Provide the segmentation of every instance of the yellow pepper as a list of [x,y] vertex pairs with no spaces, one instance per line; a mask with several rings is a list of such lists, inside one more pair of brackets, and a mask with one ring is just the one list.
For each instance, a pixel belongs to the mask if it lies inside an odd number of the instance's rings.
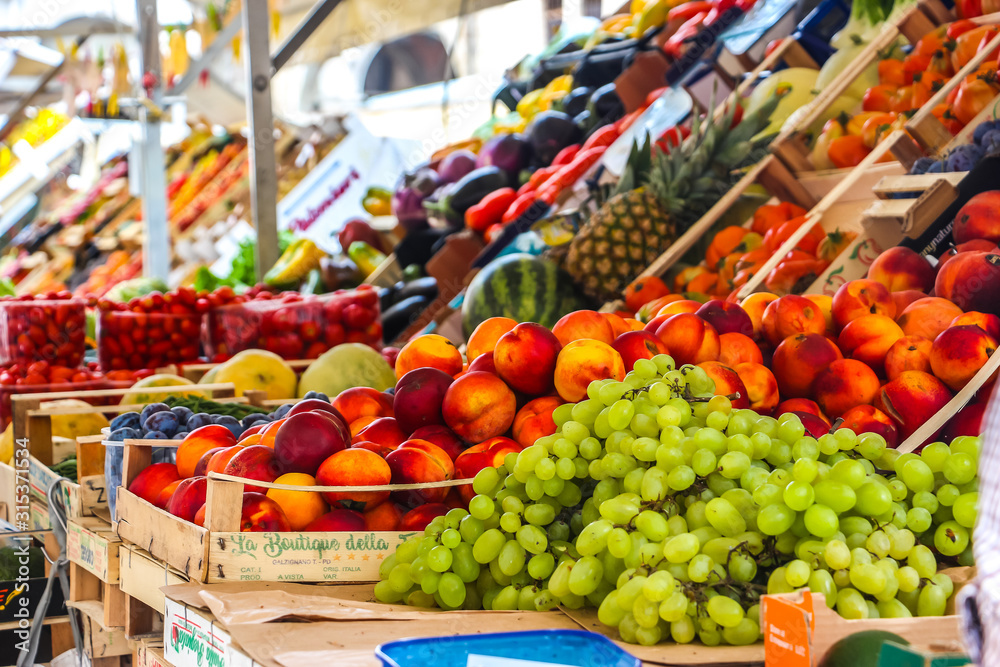
[[651,28],[663,25],[666,20],[669,9],[666,0],[649,0],[641,12],[634,17],[633,24],[637,36],[641,36]]

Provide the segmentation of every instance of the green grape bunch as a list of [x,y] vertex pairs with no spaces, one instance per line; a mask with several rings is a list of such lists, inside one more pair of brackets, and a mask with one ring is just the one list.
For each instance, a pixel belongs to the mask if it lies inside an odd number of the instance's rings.
[[594,380],[580,403],[561,405],[552,415],[558,430],[475,476],[469,510],[455,509],[435,519],[382,563],[374,594],[379,601],[445,609],[537,610],[596,607],[601,622],[616,629],[624,641],[650,646],[662,642],[744,645],[760,640],[760,595],[810,589],[846,619],[943,615],[954,586],[941,565],[972,565],[970,532],[976,520],[978,437],[958,437],[949,445],[935,442],[916,454],[891,450],[880,435],[839,428],[816,439],[807,434],[797,415],[766,416],[747,409],[733,409],[731,397],[714,395],[714,384],[702,368],[686,365],[678,369],[670,356],[638,360],[623,381]]

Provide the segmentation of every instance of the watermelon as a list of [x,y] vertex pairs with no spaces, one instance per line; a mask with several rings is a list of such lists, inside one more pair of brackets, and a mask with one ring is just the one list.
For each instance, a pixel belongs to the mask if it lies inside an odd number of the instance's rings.
[[502,256],[488,265],[474,277],[467,289],[463,305],[463,327],[467,339],[481,322],[492,317],[507,317],[520,322],[535,322],[550,328],[566,313],[591,307],[584,297],[577,292],[572,280],[551,261],[525,253]]

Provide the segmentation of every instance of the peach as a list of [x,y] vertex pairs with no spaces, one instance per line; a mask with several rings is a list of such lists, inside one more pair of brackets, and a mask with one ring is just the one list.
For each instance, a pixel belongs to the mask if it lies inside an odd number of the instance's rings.
[[[624,362],[620,354],[608,344],[594,340],[579,340],[572,342],[564,347],[558,356],[554,376],[555,389],[559,396],[567,402],[578,402],[586,398],[586,389],[592,381],[610,378],[621,381],[625,376]],[[492,435],[501,435],[501,431]]]
[[615,338],[623,334],[632,330],[631,326],[627,321],[623,315],[616,313],[599,313],[605,318],[612,329],[613,334]]
[[[279,477],[282,472],[273,450],[265,446],[259,445],[253,445],[244,448],[231,458],[223,470],[224,474],[236,476],[246,479],[267,482],[272,482]],[[266,493],[267,488],[246,484],[245,491],[252,491]]]
[[[508,438],[500,436],[472,446],[463,452],[455,461],[455,479],[472,479],[481,470],[488,467],[496,467],[503,465],[505,457],[510,453],[515,453],[524,449],[526,445],[514,441]],[[471,484],[463,484],[452,489],[456,489],[466,506],[475,493]]]
[[1000,200],[1000,191],[990,190],[975,195],[966,202],[956,213],[953,225],[953,236],[956,243],[961,243],[976,239],[981,239],[995,243],[1000,242]]
[[206,451],[198,461],[194,470],[193,477],[206,476],[209,462],[215,454],[229,448],[218,447]]
[[198,462],[206,451],[220,447],[228,447],[237,443],[236,438],[228,428],[215,424],[211,424],[196,429],[188,434],[181,443],[176,452],[176,459],[178,474],[183,478],[191,477]]
[[514,328],[519,323],[511,318],[501,317],[493,317],[485,320],[477,326],[468,339],[466,347],[466,357],[470,363],[484,353],[493,351],[499,338]]
[[983,402],[969,404],[962,408],[945,426],[940,437],[942,441],[949,443],[955,438],[961,436],[980,436],[983,432],[983,420],[987,404]]
[[740,409],[750,408],[750,394],[740,376],[735,370],[715,361],[709,361],[698,364],[708,375],[714,383],[714,395],[738,395],[732,402],[733,408]]
[[[248,446],[252,445],[261,444],[262,439],[262,435],[260,433],[256,433],[244,438],[245,437],[241,437],[238,441],[237,446]],[[272,443],[272,449],[273,447],[273,441]]]
[[935,284],[935,295],[950,300],[963,310],[968,311],[972,310],[1000,315],[1000,254],[980,252],[960,253],[938,272]]
[[383,458],[395,449],[376,443],[364,441],[361,441],[351,444],[350,448],[364,449],[372,452]]
[[826,330],[826,323],[822,313],[817,305],[804,297],[796,295],[788,295],[779,298],[768,305],[764,312],[762,323],[763,336],[771,345],[776,346],[786,338],[801,333],[812,333],[823,334]]
[[642,322],[647,322],[654,317],[661,308],[666,305],[677,301],[686,300],[682,294],[670,294],[665,296],[649,301],[636,311],[636,318]]
[[779,298],[777,295],[766,292],[759,292],[750,295],[743,300],[740,304],[742,308],[750,318],[753,326],[755,337],[761,337],[763,332],[762,325],[764,313],[769,304]]
[[631,331],[641,331],[645,328],[645,323],[637,319],[629,318],[624,319],[629,325]]
[[444,516],[451,508],[445,504],[439,503],[430,503],[412,509],[402,516],[398,529],[400,532],[423,531],[430,522],[435,518],[439,516]]
[[408,431],[404,431],[396,419],[392,417],[382,417],[374,420],[359,431],[357,435],[351,438],[351,445],[355,442],[374,442],[393,449],[406,440]]
[[833,316],[837,327],[841,329],[853,320],[865,315],[874,314],[884,315],[891,318],[896,316],[895,305],[890,292],[886,286],[874,280],[864,279],[849,281],[842,285],[833,296],[832,307]]
[[930,356],[930,361],[933,374],[954,391],[958,391],[987,363],[997,347],[997,342],[982,329],[975,325],[949,327],[933,341]]
[[565,315],[556,322],[551,331],[561,345],[564,346],[576,340],[587,339],[597,340],[610,345],[615,337],[614,331],[608,321],[599,312],[588,310],[580,310]]
[[364,512],[365,530],[372,531],[393,531],[397,530],[404,514],[403,510],[393,502],[384,502],[377,506]]
[[950,260],[965,252],[984,252],[996,254],[1000,251],[1000,247],[995,243],[986,239],[974,239],[958,244],[944,252],[939,259],[937,267],[938,274]]
[[202,477],[183,479],[176,488],[165,508],[167,512],[183,520],[192,522],[197,512],[206,503],[207,487],[207,477]]
[[834,360],[828,367],[817,376],[813,384],[813,397],[824,413],[830,417],[836,419],[853,407],[872,403],[878,394],[880,385],[877,375],[868,365],[853,359]]
[[951,322],[950,327],[972,325],[979,326],[986,333],[995,340],[1000,340],[1000,319],[997,315],[975,311],[969,311],[957,317]]
[[249,447],[251,445],[234,445],[215,453],[209,461],[208,466],[205,470],[206,474],[213,472],[225,472],[226,467],[235,455],[245,447]]
[[888,415],[895,421],[904,440],[947,404],[952,397],[951,392],[942,382],[932,375],[919,371],[905,371],[882,388],[875,406]]
[[771,371],[759,363],[749,362],[738,364],[734,369],[739,376],[747,390],[751,408],[761,414],[770,415],[779,403],[779,389],[775,378]]
[[657,315],[651,319],[644,325],[643,330],[654,334],[661,324],[674,315],[672,314],[669,315],[665,314],[663,315]]
[[350,443],[341,430],[335,427],[331,420],[317,413],[308,412],[295,415],[286,419],[279,429],[275,437],[273,453],[281,471],[314,474],[322,462],[335,453],[346,449]]
[[892,297],[897,315],[902,314],[905,309],[912,303],[927,296],[925,293],[915,290],[902,290],[904,291],[893,292]]
[[256,441],[252,444],[257,444],[260,439],[260,434],[264,428],[270,425],[271,422],[261,422],[248,428],[239,436],[238,441],[242,443],[245,439],[255,435],[258,436]]
[[442,413],[446,424],[452,431],[466,442],[477,443],[494,436],[503,434],[510,426],[516,412],[516,397],[509,387],[497,376],[482,372],[469,372],[458,379],[447,389],[442,406]]
[[259,432],[260,438],[256,444],[268,447],[272,449],[274,448],[274,440],[278,430],[285,420],[285,418],[282,418],[268,424]]
[[379,419],[378,417],[372,416],[363,416],[350,423],[350,429],[349,433],[351,439],[357,436],[366,427]]
[[879,434],[885,439],[888,446],[894,448],[898,445],[898,431],[896,425],[890,417],[880,410],[871,405],[861,405],[850,409],[842,415],[843,422],[840,427],[852,429],[856,434],[871,432]]
[[352,532],[368,530],[366,526],[364,515],[359,512],[345,509],[334,509],[315,520],[304,528],[304,532]]
[[553,410],[565,402],[559,397],[541,397],[533,400],[524,405],[516,414],[512,426],[512,438],[517,442],[525,447],[532,445],[538,438],[553,434],[557,429],[552,417]]
[[[498,340],[493,355],[493,360],[498,375],[513,389],[529,396],[537,396],[551,392],[556,361],[563,344],[561,338],[557,338],[554,332],[539,324],[531,323],[521,323]],[[560,323],[570,317],[591,311],[579,311],[563,317]],[[561,331],[564,337],[569,329],[565,328]],[[579,325],[566,325],[575,327],[579,330]],[[605,326],[610,330],[610,326],[604,321]]]
[[910,304],[896,319],[897,324],[901,327],[905,335],[910,336],[917,335],[932,341],[943,331],[948,328],[951,322],[957,317],[963,313],[962,309],[947,299],[938,297],[925,297]]
[[453,376],[461,371],[463,366],[462,355],[454,344],[446,338],[437,334],[424,334],[413,339],[406,343],[400,351],[397,357],[395,369],[397,379],[401,379],[406,373],[417,368],[428,367],[436,368],[448,374]]
[[921,336],[905,336],[896,341],[886,354],[884,365],[887,379],[892,380],[905,371],[914,370],[931,373],[930,354],[933,342]]
[[437,461],[444,471],[447,479],[453,478],[455,470],[453,459],[444,449],[429,441],[415,438],[411,438],[402,444],[399,448],[409,448],[418,449],[431,455]]
[[177,482],[181,479],[175,464],[167,462],[153,464],[143,469],[127,487],[130,492],[150,503],[155,504],[164,488],[172,483]]
[[830,432],[830,424],[819,416],[810,413],[802,412],[792,412],[799,418],[806,430],[806,434],[812,437],[817,438]]
[[776,348],[772,360],[772,369],[782,396],[786,398],[804,398],[811,395],[811,389],[816,377],[828,368],[830,364],[843,358],[839,348],[824,335],[817,333],[802,333],[784,339]]
[[694,313],[713,326],[720,335],[728,333],[740,333],[746,336],[752,336],[754,330],[753,323],[749,315],[737,304],[717,299],[706,302]]
[[865,315],[849,322],[841,331],[838,341],[840,349],[844,355],[867,364],[878,372],[883,369],[887,353],[894,343],[904,337],[902,329],[889,317],[882,315]]
[[791,412],[810,414],[821,418],[829,427],[831,424],[830,420],[825,416],[817,403],[811,399],[801,398],[786,399],[777,405],[774,413],[776,416],[784,413]]
[[832,313],[832,296],[824,294],[805,294],[804,297],[815,304],[820,310],[826,323],[826,332],[829,334],[835,334],[836,330],[836,325]]
[[494,360],[494,353],[490,350],[489,352],[485,352],[476,357],[472,362],[468,364],[467,372],[487,372],[496,375],[498,375]]
[[[365,437],[362,439],[389,445],[395,447],[406,439],[407,434],[427,425],[442,425],[444,421],[441,411],[445,393],[454,380],[452,376],[436,368],[419,368],[409,372],[397,382],[393,400],[393,412],[395,416],[393,423],[396,427],[390,437]],[[366,427],[359,435],[363,436],[371,429],[391,418],[383,418]],[[492,358],[492,353],[487,352],[476,360]]]
[[246,492],[243,496],[241,520],[241,532],[289,532],[291,528],[289,520],[279,504],[274,500],[261,493],[251,492]]
[[763,356],[759,347],[749,336],[739,333],[732,332],[720,334],[720,346],[719,361],[732,368],[741,363],[763,363]]
[[721,345],[719,335],[712,325],[692,313],[681,313],[673,316],[660,325],[655,334],[666,344],[678,366],[685,364],[699,364],[706,361],[714,361],[718,359]]
[[163,488],[153,504],[159,508],[165,510],[169,502],[179,485],[186,480],[179,479],[168,484]]
[[659,354],[669,354],[667,346],[651,332],[645,331],[630,331],[620,335],[613,341],[612,346],[622,357],[626,372],[631,371],[636,361],[640,359],[650,359]]
[[[392,472],[386,460],[374,453],[365,449],[351,448],[333,454],[321,463],[316,475],[316,486],[381,486],[389,484],[392,477]],[[341,492],[327,492],[322,493],[323,499],[332,506],[341,506],[362,511],[372,508],[385,501],[389,496],[389,491]]]
[[192,521],[196,526],[205,527],[205,522],[207,514],[207,503],[199,508],[194,517]]
[[657,316],[662,315],[670,316],[685,313],[694,313],[701,309],[703,303],[694,300],[686,299],[682,299],[665,305],[656,313]]
[[345,430],[348,428],[348,423],[344,417],[331,403],[321,399],[305,399],[295,404],[285,416],[286,418],[304,412],[318,412],[327,413],[333,416],[343,426]]
[[461,454],[465,446],[461,439],[450,429],[446,426],[435,426],[422,427],[413,432],[410,439],[417,440],[423,440],[435,445],[445,452],[452,462]]
[[333,401],[333,405],[341,414],[348,425],[365,416],[384,417],[393,416],[393,404],[392,397],[375,389],[367,387],[356,387],[342,391]]
[[[419,484],[444,481],[451,478],[441,464],[440,459],[423,449],[415,447],[401,447],[389,454],[385,461],[391,470],[391,484]],[[447,494],[448,487],[433,487],[393,492],[393,497],[402,504],[411,507],[427,502],[441,502]]]
[[[301,531],[310,523],[329,511],[329,507],[320,493],[315,491],[295,491],[283,489],[268,489],[266,496],[279,505],[290,526],[290,530]],[[299,473],[287,473],[277,478],[274,483],[295,486],[309,487],[316,485],[316,479],[310,475]]]
[[935,270],[923,255],[909,248],[902,246],[897,246],[889,249],[877,256],[869,267],[868,278],[882,284],[891,292],[910,290],[916,290],[927,293],[934,288]]

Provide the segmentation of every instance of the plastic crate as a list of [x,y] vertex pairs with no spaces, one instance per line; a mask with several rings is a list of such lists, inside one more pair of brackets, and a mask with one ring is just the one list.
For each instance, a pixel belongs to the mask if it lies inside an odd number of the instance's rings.
[[385,667],[424,667],[428,665],[463,667],[467,664],[469,654],[551,663],[573,667],[641,667],[641,661],[624,651],[604,636],[580,630],[540,630],[532,631],[410,639],[391,642],[377,646],[376,655]]
[[26,365],[36,361],[45,361],[51,364],[76,367],[82,363],[85,351],[86,323],[86,301],[82,299],[22,300],[0,300],[0,364],[5,365],[17,364]]

